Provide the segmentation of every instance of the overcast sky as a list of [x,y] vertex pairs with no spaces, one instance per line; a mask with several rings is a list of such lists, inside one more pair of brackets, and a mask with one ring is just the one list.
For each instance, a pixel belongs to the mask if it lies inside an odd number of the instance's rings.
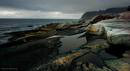
[[65,18],[70,19],[76,19],[80,18],[83,13],[87,11],[91,11],[96,10],[109,8],[114,7],[119,7],[126,6],[130,5],[130,0],[0,0],[0,18],[46,18],[61,19]]

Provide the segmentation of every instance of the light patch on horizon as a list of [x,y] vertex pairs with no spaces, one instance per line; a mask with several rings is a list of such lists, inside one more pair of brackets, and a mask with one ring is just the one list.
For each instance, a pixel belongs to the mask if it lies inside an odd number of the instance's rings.
[[50,12],[38,11],[24,10],[15,10],[11,9],[7,10],[3,9],[5,10],[0,10],[0,18],[37,18],[50,19],[79,19],[81,17],[82,13],[77,14],[73,14],[58,12],[59,11],[55,12]]
[[4,16],[9,15],[15,15],[16,13],[16,12],[4,11],[0,11],[0,15],[6,15]]

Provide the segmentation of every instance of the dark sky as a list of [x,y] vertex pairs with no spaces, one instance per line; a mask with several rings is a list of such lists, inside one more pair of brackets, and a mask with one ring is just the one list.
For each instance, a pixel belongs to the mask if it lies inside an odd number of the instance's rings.
[[126,6],[130,5],[130,0],[0,0],[0,18],[62,18],[60,19],[65,18],[80,18],[83,13],[87,11],[90,11],[104,9],[114,7],[119,7]]

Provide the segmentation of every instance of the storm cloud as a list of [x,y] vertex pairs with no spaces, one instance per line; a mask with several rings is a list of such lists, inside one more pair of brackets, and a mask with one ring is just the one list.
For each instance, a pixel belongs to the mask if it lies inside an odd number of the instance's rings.
[[80,18],[83,13],[87,11],[90,11],[104,9],[114,7],[121,7],[130,5],[130,1],[128,0],[0,0],[0,18]]

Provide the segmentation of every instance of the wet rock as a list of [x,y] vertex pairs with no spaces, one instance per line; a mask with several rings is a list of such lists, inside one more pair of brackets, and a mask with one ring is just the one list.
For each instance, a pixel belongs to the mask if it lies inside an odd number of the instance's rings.
[[104,60],[117,59],[117,57],[108,53],[104,50],[103,50],[97,54]]
[[122,58],[124,62],[129,63],[130,65],[130,51],[129,50],[127,51],[123,54],[123,58]]
[[126,63],[124,65],[123,63],[119,69],[119,71],[130,71],[130,64]]
[[81,48],[90,48],[91,51],[97,53],[98,53],[102,50],[107,49],[105,48],[109,48],[109,45],[106,40],[102,39],[96,39],[91,41],[90,42],[89,40],[87,44],[82,46]]
[[111,60],[105,61],[108,67],[109,67],[114,70],[119,71],[129,71],[130,69],[130,64],[129,64],[125,62],[120,59],[115,59],[117,60]]
[[9,42],[4,44],[0,45],[2,47],[9,47],[14,45],[18,45],[29,42],[45,38],[58,34],[59,35],[74,35],[75,34],[84,32],[85,31],[81,28],[80,28],[82,24],[68,24],[70,25],[66,24],[55,23],[51,23],[34,29],[32,30],[22,31],[9,33],[9,35],[13,36],[9,39]]
[[13,35],[13,37],[9,39],[9,42],[4,44],[0,45],[2,47],[8,47],[24,44],[22,43],[26,43],[37,40],[47,38],[47,37],[55,35],[57,32],[56,30],[49,29],[45,29],[41,31],[37,31],[23,32],[19,32],[14,34],[16,35]]
[[40,70],[47,71],[62,71],[60,70],[65,71],[111,71],[113,70],[107,67],[101,57],[96,54],[85,49],[81,49],[81,50],[71,53],[61,57],[59,57],[51,61],[47,64],[44,64],[37,67],[32,70],[35,71],[42,71]]
[[92,41],[90,41],[87,45],[87,47],[94,48],[108,48],[109,46],[109,45],[106,40],[102,39],[96,39]]
[[48,25],[47,23],[46,28],[57,29],[57,26],[62,23],[51,23],[49,24]]
[[86,31],[82,28],[82,24],[60,24],[58,25],[56,30],[58,35],[72,35],[84,32]]
[[88,67],[84,64],[82,66],[82,70],[80,71],[84,70],[82,71],[112,71],[112,70],[104,66],[103,68],[99,68],[92,64],[89,64]]
[[72,63],[76,63],[80,64],[77,62],[80,62],[82,64],[92,64],[100,68],[102,68],[104,65],[103,60],[99,57],[97,57],[99,56],[91,52],[90,52],[86,54],[84,54],[84,55],[79,57],[79,58],[74,59]]
[[40,40],[34,41],[19,45],[17,45],[10,47],[0,48],[1,50],[0,51],[0,55],[6,56],[15,55],[16,54],[25,52],[30,51],[37,49],[44,48],[44,47],[49,48],[54,48],[59,46],[57,45],[61,43],[59,43],[60,41],[61,40],[57,37],[55,38],[42,39]]
[[59,30],[72,29],[77,29],[81,27],[83,25],[81,24],[60,24],[58,25],[57,26],[58,31]]
[[58,28],[56,27],[62,23],[49,23],[51,24],[43,25],[34,29],[35,30],[41,31],[46,29],[50,29],[53,30],[51,29],[55,30]]
[[94,17],[90,22],[92,24],[94,24],[98,22],[103,20],[110,19],[114,18],[114,16],[110,15],[98,15]]
[[[44,64],[46,63],[52,58],[57,55],[58,55],[58,48],[58,44],[60,44],[59,38],[47,38],[49,39],[44,39],[35,41],[20,45],[7,48],[4,48],[0,50],[0,57],[1,55],[0,64],[0,68],[1,66],[6,67],[10,67],[10,66],[14,68],[18,68],[18,70],[24,71],[28,71],[32,68],[37,66],[38,65]],[[55,45],[56,43],[57,45]]]
[[67,24],[59,24],[58,26],[57,24],[57,29],[66,29],[67,28]]
[[126,51],[123,55],[125,57],[130,58],[130,51]]
[[[41,31],[33,33],[25,34],[25,36],[17,39],[14,41],[17,41],[23,39],[26,41],[27,38],[27,41],[32,39],[33,41],[33,39],[44,38],[51,36],[56,34],[56,31],[54,29],[53,31],[48,29],[45,30],[47,31],[43,30],[45,31]],[[29,40],[29,38],[30,38],[30,39]]]
[[82,56],[81,56],[78,58],[73,60],[71,68],[71,71],[113,71],[105,65],[103,61],[100,57],[100,56],[97,55],[97,54],[90,52],[86,54]]
[[[21,31],[8,33],[13,36],[12,37],[12,38],[9,39],[9,41],[15,41],[23,39],[23,40],[27,38],[28,40],[27,41],[32,40],[34,39],[32,38],[36,39],[41,38],[39,37],[44,38],[45,38],[49,36],[51,36],[55,34],[56,34],[56,30],[58,25],[60,24],[58,23],[50,23],[52,24],[48,24],[44,26],[42,26],[31,30]],[[26,43],[26,39],[25,41]]]
[[106,52],[110,54],[119,58],[122,58],[124,53],[129,50],[130,50],[130,48],[128,46],[124,45],[118,45],[120,44],[116,45],[112,45],[111,43],[110,47],[105,49]]
[[110,43],[116,45],[120,44],[124,44],[130,46],[130,41],[129,43],[130,39],[130,35],[128,34],[122,34],[118,35],[111,35],[107,36],[109,44]]
[[[77,58],[89,52],[90,51],[83,49],[85,50],[80,50],[76,52],[70,53],[72,54],[68,54],[64,56],[56,58],[56,59],[51,61],[47,64],[40,65],[39,67],[33,69],[36,71],[36,70],[39,71],[41,70],[46,71],[62,71],[60,70],[65,71],[69,71],[69,69],[73,60],[76,58]],[[72,64],[72,66],[73,66],[73,65]]]

